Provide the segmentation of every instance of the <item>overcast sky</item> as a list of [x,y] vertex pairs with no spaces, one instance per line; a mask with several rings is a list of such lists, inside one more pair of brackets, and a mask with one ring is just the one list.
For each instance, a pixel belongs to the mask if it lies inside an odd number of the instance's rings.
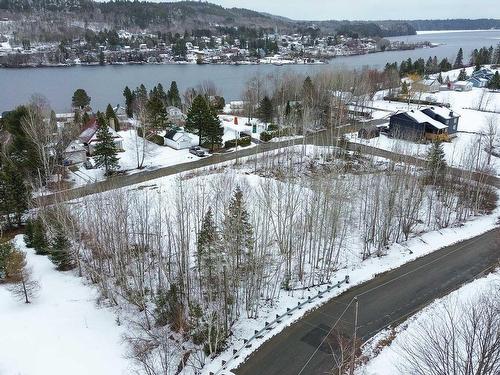
[[458,18],[500,18],[500,0],[412,0],[408,1],[402,0],[212,0],[209,1],[227,7],[239,7],[262,11],[295,19],[314,20],[336,19],[363,20],[398,19],[435,19]]

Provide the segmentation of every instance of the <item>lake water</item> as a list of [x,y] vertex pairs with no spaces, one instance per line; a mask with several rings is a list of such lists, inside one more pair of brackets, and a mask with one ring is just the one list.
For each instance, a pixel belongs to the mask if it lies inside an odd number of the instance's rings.
[[313,73],[320,70],[361,68],[365,66],[381,68],[388,62],[401,61],[408,58],[416,59],[422,57],[426,59],[430,56],[436,56],[440,59],[447,57],[453,61],[459,48],[463,47],[466,60],[474,48],[500,44],[500,30],[485,31],[450,32],[390,38],[410,42],[427,40],[441,45],[434,48],[419,49],[410,51],[397,51],[348,57],[342,57],[331,60],[328,65],[298,65],[277,67],[273,65],[242,65],[238,66],[222,65],[131,65],[120,66],[52,68],[12,69],[0,69],[0,113],[27,102],[33,93],[39,93],[48,98],[53,108],[59,112],[69,111],[72,93],[78,88],[83,88],[91,95],[93,108],[103,110],[108,103],[115,105],[123,102],[122,92],[125,86],[133,88],[143,83],[149,88],[161,82],[166,89],[172,80],[176,80],[181,91],[189,87],[194,87],[204,81],[213,81],[228,101],[238,99],[247,80],[256,74],[264,76],[277,72],[289,72],[301,74]]

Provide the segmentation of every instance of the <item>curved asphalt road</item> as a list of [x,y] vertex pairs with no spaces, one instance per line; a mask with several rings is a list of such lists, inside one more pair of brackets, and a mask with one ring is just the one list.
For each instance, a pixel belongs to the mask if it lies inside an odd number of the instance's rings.
[[336,328],[347,336],[352,336],[354,316],[354,303],[346,308],[356,295],[359,301],[358,336],[365,341],[390,324],[400,322],[437,298],[445,295],[497,265],[500,260],[500,227],[480,236],[439,250],[351,289],[312,312],[265,343],[236,371],[236,375],[288,375],[325,374],[332,366],[331,350],[325,343],[313,357],[312,355],[329,331],[335,321],[346,311]]

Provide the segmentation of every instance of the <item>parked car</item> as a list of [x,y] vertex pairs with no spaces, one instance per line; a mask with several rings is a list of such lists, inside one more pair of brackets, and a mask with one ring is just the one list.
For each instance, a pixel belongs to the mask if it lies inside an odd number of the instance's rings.
[[200,147],[198,146],[192,146],[194,147],[190,147],[189,151],[190,153],[199,157],[202,157],[206,155],[204,150]]

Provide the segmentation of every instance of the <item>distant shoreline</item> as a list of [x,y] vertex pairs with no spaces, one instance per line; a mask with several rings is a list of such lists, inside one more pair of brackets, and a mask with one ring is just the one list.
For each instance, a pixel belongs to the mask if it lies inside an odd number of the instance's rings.
[[429,35],[433,34],[452,33],[456,33],[477,32],[486,32],[490,31],[495,32],[499,31],[500,29],[478,29],[474,30],[418,30],[416,31],[417,35]]

